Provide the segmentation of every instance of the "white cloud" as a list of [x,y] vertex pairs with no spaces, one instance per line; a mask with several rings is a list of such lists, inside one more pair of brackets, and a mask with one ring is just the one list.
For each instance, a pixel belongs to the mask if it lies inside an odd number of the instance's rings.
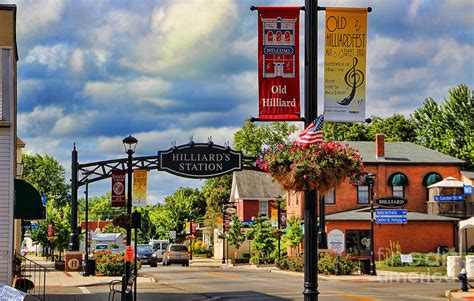
[[419,8],[421,4],[421,0],[413,0],[411,4],[409,5],[408,12],[409,19],[412,20],[416,18],[417,17],[417,13]]
[[48,69],[55,70],[61,68],[65,66],[68,60],[69,54],[69,50],[67,44],[56,44],[52,46],[38,46],[34,47],[31,51],[29,51],[25,59],[26,63],[34,63],[36,62],[40,64],[46,65]]
[[84,71],[85,63],[85,55],[83,50],[81,49],[75,49],[72,54],[69,63],[71,71],[75,72],[76,73],[81,73]]
[[[120,61],[126,66],[133,69],[148,72],[165,72],[169,75],[178,76],[187,76],[199,74],[207,68],[207,64],[211,65],[219,52],[220,56],[225,50],[221,47],[230,44],[230,29],[234,27],[234,23],[237,18],[237,8],[234,1],[221,1],[215,0],[204,3],[197,0],[191,1],[168,1],[166,5],[156,8],[152,13],[150,29],[151,32],[140,40],[134,50],[133,56],[124,58]],[[214,8],[206,10],[203,5]]]
[[43,136],[52,128],[57,120],[61,118],[64,114],[64,108],[57,106],[39,106],[35,107],[33,111],[26,113],[22,113],[18,114],[18,126],[22,133],[28,137]]
[[50,33],[48,29],[59,22],[66,7],[66,1],[60,0],[24,0],[20,1],[16,1],[18,8],[18,20],[17,24],[18,28],[18,34],[23,38],[33,37],[37,38],[41,35],[46,35]]

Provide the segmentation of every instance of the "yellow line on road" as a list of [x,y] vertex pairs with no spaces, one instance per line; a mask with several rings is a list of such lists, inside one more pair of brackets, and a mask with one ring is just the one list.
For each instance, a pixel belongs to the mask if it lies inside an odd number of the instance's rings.
[[228,274],[223,273],[213,272],[209,271],[208,274],[209,274],[221,277],[227,278],[231,278],[236,279],[240,278],[240,276]]
[[341,297],[355,300],[362,301],[375,301],[377,300],[372,298],[361,296],[349,294],[338,295]]

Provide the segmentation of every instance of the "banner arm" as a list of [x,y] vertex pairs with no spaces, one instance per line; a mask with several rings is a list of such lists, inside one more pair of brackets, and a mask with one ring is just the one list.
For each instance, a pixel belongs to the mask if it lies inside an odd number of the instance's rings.
[[[258,11],[258,6],[250,6],[250,11]],[[303,11],[306,9],[304,8],[306,7],[302,6],[301,5],[300,10],[304,10]]]
[[304,122],[307,120],[303,117],[299,117],[301,118],[298,120],[293,120],[281,119],[261,120],[260,118],[254,117],[250,117],[250,122]]

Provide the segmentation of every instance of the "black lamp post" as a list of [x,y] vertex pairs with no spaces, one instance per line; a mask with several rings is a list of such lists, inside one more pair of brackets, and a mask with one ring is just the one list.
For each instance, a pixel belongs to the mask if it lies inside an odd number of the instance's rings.
[[281,196],[278,196],[277,199],[277,219],[278,239],[278,259],[280,259],[281,255],[281,236],[280,232],[281,224],[280,218],[281,214]]
[[225,248],[225,218],[226,214],[225,209],[225,205],[222,205],[222,231],[223,243],[222,264],[224,264],[226,263]]
[[85,215],[85,263],[85,267],[83,275],[85,276],[89,276],[90,275],[89,270],[89,236],[88,215],[88,209],[89,211],[88,202],[88,177],[90,174],[89,170],[88,172],[83,172],[83,174],[86,178],[85,185]]
[[[128,178],[127,199],[127,214],[130,220],[131,219],[132,209],[132,168],[133,162],[132,162],[138,140],[130,135],[122,140],[125,150],[125,151],[128,156],[127,166],[128,170]],[[131,273],[131,263],[128,261],[126,261],[126,283],[130,279]],[[129,246],[131,245],[131,227],[130,222],[127,227],[127,232],[126,245]]]
[[371,207],[371,232],[370,243],[371,247],[370,254],[371,254],[370,273],[372,275],[377,275],[376,272],[375,260],[374,231],[374,194],[373,189],[376,175],[372,173],[370,173],[365,175],[364,179],[366,184],[368,185],[368,189]]

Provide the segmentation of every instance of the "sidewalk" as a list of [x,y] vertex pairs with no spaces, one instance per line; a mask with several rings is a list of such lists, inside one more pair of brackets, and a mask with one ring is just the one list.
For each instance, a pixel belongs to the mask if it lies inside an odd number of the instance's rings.
[[[105,285],[109,284],[113,280],[121,280],[121,276],[84,276],[79,272],[69,272],[59,271],[54,269],[54,262],[47,261],[41,257],[32,256],[28,256],[28,258],[45,267],[49,270],[46,275],[46,287],[52,287],[50,288],[59,287],[80,287],[101,285]],[[139,273],[137,283],[149,283],[154,282],[154,278],[146,276]]]
[[450,299],[459,299],[474,300],[474,289],[471,289],[467,292],[463,292],[457,289],[452,289],[454,290],[447,290],[446,293],[446,297]]

